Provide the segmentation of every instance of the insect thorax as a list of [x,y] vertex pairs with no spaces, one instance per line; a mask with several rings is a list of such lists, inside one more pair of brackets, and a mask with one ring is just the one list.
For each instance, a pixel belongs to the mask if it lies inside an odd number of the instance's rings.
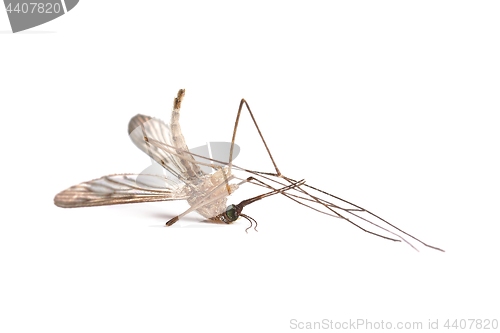
[[187,201],[192,206],[197,206],[201,201],[205,201],[209,203],[196,208],[196,211],[204,217],[220,223],[221,221],[211,219],[226,211],[227,201],[227,197],[238,188],[238,184],[229,184],[228,181],[230,174],[226,167],[218,170],[212,174],[202,176],[201,181],[191,191],[191,196]]

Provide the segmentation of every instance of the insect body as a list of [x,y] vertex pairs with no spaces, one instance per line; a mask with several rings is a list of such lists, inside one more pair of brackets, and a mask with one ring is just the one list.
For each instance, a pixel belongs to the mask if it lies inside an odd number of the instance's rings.
[[[173,224],[183,216],[194,210],[212,222],[231,223],[242,217],[250,221],[250,227],[257,221],[242,212],[245,206],[272,195],[280,194],[301,205],[323,214],[346,221],[368,233],[391,241],[404,242],[418,250],[406,237],[435,250],[444,251],[425,243],[378,216],[359,206],[312,186],[306,184],[304,180],[297,181],[282,174],[279,170],[267,145],[247,102],[243,98],[239,106],[232,137],[228,161],[222,161],[195,154],[189,151],[179,124],[180,108],[186,91],[180,89],[175,99],[170,124],[166,124],[160,120],[144,115],[136,115],[129,122],[128,131],[133,143],[171,174],[175,176],[175,181],[163,175],[144,175],[120,174],[106,176],[71,187],[55,196],[54,201],[57,206],[67,208],[145,202],[179,200],[187,200],[190,206],[188,210],[166,222],[167,227]],[[276,172],[261,172],[246,169],[233,164],[234,144],[242,107],[246,107],[274,166]],[[227,205],[227,197],[244,184],[250,184],[265,188],[267,192],[236,204]],[[233,170],[247,173],[247,177],[240,177],[233,175]],[[385,235],[369,230],[371,227],[386,234]],[[206,166],[214,172],[208,174]]]
[[[180,90],[174,101],[174,106],[170,126],[157,119],[142,115],[137,115],[129,121],[129,134],[135,145],[183,182],[183,186],[159,175],[110,175],[74,186],[56,195],[54,201],[57,206],[67,208],[154,201],[162,201],[184,199],[189,203],[191,207],[204,217],[214,222],[233,222],[233,220],[223,220],[221,214],[225,212],[227,196],[238,188],[238,184],[228,184],[227,181],[233,178],[229,167],[220,167],[212,174],[207,174],[199,167],[198,163],[189,152],[180,128],[179,119],[179,112],[185,90]],[[175,154],[170,153],[154,145],[151,141],[158,142],[158,140],[168,144],[172,144]]]

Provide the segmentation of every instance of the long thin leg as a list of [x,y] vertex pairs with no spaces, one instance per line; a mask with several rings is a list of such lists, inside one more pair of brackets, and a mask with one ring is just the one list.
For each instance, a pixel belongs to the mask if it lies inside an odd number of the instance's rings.
[[[232,157],[235,139],[240,116],[242,111],[243,105],[245,105],[260,136],[262,141],[275,168],[276,172],[277,173],[273,176],[282,177],[291,183],[292,183],[288,177],[283,177],[269,149],[260,129],[250,108],[248,104],[245,99],[241,99],[240,104],[238,110],[232,137],[230,154],[229,163],[229,169],[232,165]],[[370,231],[365,229],[351,221],[347,218],[335,212],[338,216],[351,223],[362,230],[366,232],[389,240],[398,241],[398,240],[381,235]],[[303,190],[299,186],[300,191],[301,191],[307,195],[319,204],[324,205],[327,209],[332,210],[325,205],[317,198],[309,194]],[[388,231],[387,229],[377,226],[383,230]],[[414,247],[413,246],[407,242],[410,246]],[[287,196],[284,192],[283,195]],[[393,233],[389,231],[390,233],[395,234]]]
[[264,145],[273,164],[276,171],[276,176],[281,177],[281,173],[278,168],[271,153],[263,136],[253,114],[248,104],[245,99],[241,99],[240,104],[238,110],[232,137],[229,161],[229,169],[231,169],[233,159],[232,158],[235,139],[241,113],[244,104],[245,105],[252,119],[255,126]]
[[[243,106],[244,104],[248,111],[263,143],[277,173],[273,176],[281,177],[285,178],[288,182],[293,183],[288,177],[283,177],[271,153],[259,127],[249,105],[245,99],[241,99],[236,118],[231,144],[229,163],[229,168],[233,167],[232,166],[232,159],[234,144],[240,117]],[[389,240],[398,241],[398,240],[381,235],[370,231],[358,225],[347,218],[341,215],[337,212],[333,211],[339,217],[351,223],[362,230],[366,232]],[[333,210],[323,203],[317,198],[311,195],[299,187],[300,191],[309,196],[314,201],[332,211]],[[408,244],[415,249],[416,249],[412,244],[408,243],[405,239],[382,227],[375,224],[378,227],[393,234],[398,237],[399,237]],[[424,245],[435,248],[424,243]],[[284,192],[280,192],[286,196],[287,196]],[[373,224],[372,222],[368,221],[369,223]],[[384,219],[383,221],[387,223]]]
[[[379,234],[368,230],[362,227],[345,217],[341,215],[337,212],[331,209],[326,205],[318,201],[319,199],[304,191],[299,187],[302,185],[308,186],[306,185],[303,180],[299,182],[289,180],[292,184],[290,188],[284,187],[279,193],[298,203],[321,213],[335,217],[343,219],[349,222],[358,228],[370,234],[389,240],[400,242],[400,240],[385,236]],[[290,189],[292,188],[304,193],[312,199],[300,198],[304,200],[309,200],[314,202],[318,202],[325,207],[330,210],[336,215],[329,213],[324,212],[297,200],[292,197],[298,197],[298,196],[291,194],[282,190],[286,188]],[[248,177],[251,178],[262,186],[268,188],[278,191],[278,190],[271,186],[254,177]],[[378,227],[390,233],[395,235],[397,237],[401,237],[382,227],[375,225]],[[402,238],[408,244],[415,249],[417,249],[407,242]],[[366,222],[373,224],[372,222],[368,221]],[[358,217],[360,216],[353,214]]]
[[[231,142],[230,155],[228,169],[231,170],[232,164],[232,159],[234,148],[234,144],[240,117],[244,104],[249,112],[249,113],[270,158],[276,170],[276,174],[267,174],[272,176],[282,177],[282,176],[262,134],[254,116],[248,104],[245,99],[242,99],[239,105]],[[203,202],[191,208],[167,222],[168,227],[173,224],[186,214],[207,203],[204,200]],[[336,212],[333,212],[340,217],[366,232],[389,240],[398,241],[398,240],[377,234],[367,230],[349,220]],[[178,96],[174,102],[174,111],[179,109],[184,95],[184,91],[180,89]],[[303,192],[319,204],[321,204],[331,211],[331,209],[314,196],[312,196],[306,192],[301,190]],[[231,193],[228,181],[228,177],[224,180],[229,193]],[[294,183],[287,177],[283,177],[286,180],[291,184]],[[256,181],[262,182],[255,178],[251,177]],[[174,120],[174,112],[172,118],[172,123]],[[279,192],[287,196],[283,191]],[[186,147],[184,151],[188,151]],[[182,134],[180,134],[182,138],[183,140]],[[383,229],[387,231],[384,227]]]
[[[395,241],[401,241],[396,239],[380,235],[365,229],[355,223],[335,210],[332,209],[332,207],[340,209],[382,229],[396,236],[416,249],[413,245],[408,242],[402,237],[373,222],[354,213],[354,211],[363,211],[369,214],[417,241],[426,246],[438,250],[442,251],[444,250],[432,246],[425,243],[396,227],[385,220],[366,210],[349,202],[313,187],[303,184],[304,185],[328,195],[358,208],[354,209],[346,209],[332,205],[322,199],[310,194],[299,186],[294,189],[309,197],[309,199],[303,197],[300,199],[318,203],[333,213],[333,214],[320,211],[321,212],[328,215],[346,220],[357,227],[366,232],[383,238]],[[248,104],[245,99],[241,99],[236,118],[231,144],[230,155],[228,166],[229,171],[231,171],[233,158],[234,143],[241,113],[244,104],[245,105],[251,117],[272,162],[274,166],[276,173],[272,173],[260,172],[248,170],[234,166],[240,170],[243,170],[265,178],[271,180],[264,175],[280,177],[293,185],[294,181],[290,178],[283,176],[279,170],[263,136],[252,112]],[[289,195],[286,190],[277,192],[303,205],[318,211],[318,210],[291,197],[298,197],[295,195]],[[229,190],[228,178],[226,178],[225,183]],[[267,184],[265,187],[274,188]],[[263,185],[266,183],[260,181]],[[258,181],[255,177],[254,180]]]

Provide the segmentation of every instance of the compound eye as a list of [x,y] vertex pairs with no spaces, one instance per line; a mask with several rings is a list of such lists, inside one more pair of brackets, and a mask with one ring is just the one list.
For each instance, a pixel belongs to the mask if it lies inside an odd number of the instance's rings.
[[238,219],[239,215],[236,206],[231,204],[226,209],[225,215],[226,215],[230,223]]

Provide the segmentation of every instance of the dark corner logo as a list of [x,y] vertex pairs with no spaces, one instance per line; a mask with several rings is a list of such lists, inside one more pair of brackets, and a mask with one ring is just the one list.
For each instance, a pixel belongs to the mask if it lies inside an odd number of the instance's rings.
[[65,14],[75,7],[79,0],[59,0],[30,2],[29,0],[24,1],[14,0],[4,0],[4,2],[13,33],[25,30],[45,23]]

